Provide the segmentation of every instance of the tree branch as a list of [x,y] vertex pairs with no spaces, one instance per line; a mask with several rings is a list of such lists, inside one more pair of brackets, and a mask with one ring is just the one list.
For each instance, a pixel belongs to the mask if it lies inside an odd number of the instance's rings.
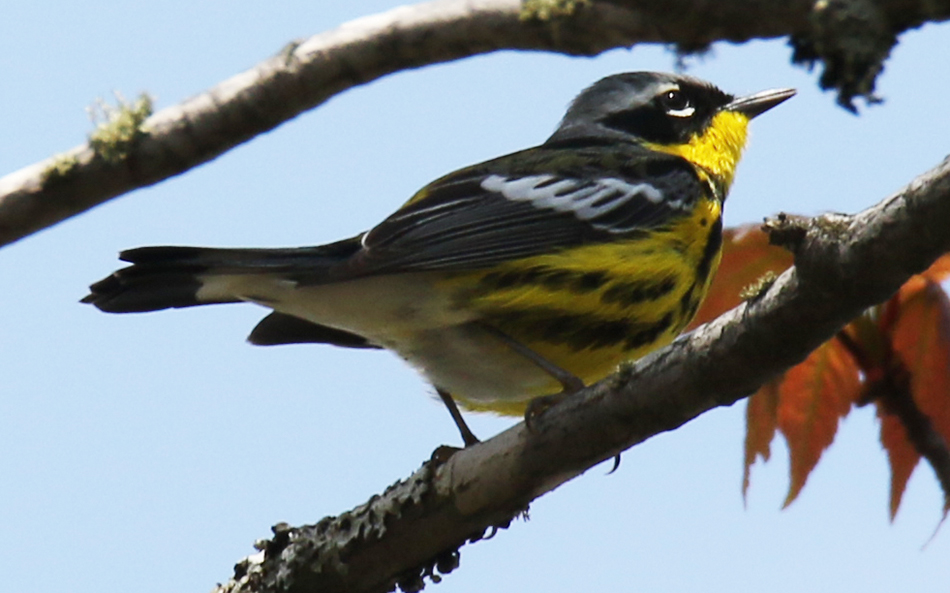
[[[129,191],[162,181],[221,155],[228,150],[324,102],[337,93],[397,71],[504,49],[541,50],[591,56],[611,48],[644,43],[669,43],[687,51],[700,50],[716,40],[742,41],[792,35],[808,46],[801,60],[818,60],[827,55],[846,63],[854,62],[826,42],[838,29],[833,18],[839,12],[822,11],[821,36],[816,42],[809,36],[815,20],[811,1],[731,0],[704,2],[697,0],[560,0],[560,17],[524,8],[518,0],[438,0],[358,19],[284,49],[280,54],[180,104],[162,110],[146,120],[119,158],[105,158],[88,143],[0,178],[0,245],[5,245]],[[855,3],[872,12],[889,39],[913,25],[950,17],[950,0],[921,3],[908,0],[838,0],[849,7]],[[868,27],[851,27],[847,35],[861,35]]]
[[455,453],[446,460],[429,461],[411,477],[352,511],[312,526],[275,528],[275,538],[258,544],[261,552],[239,563],[234,579],[216,589],[216,593],[388,591],[399,581],[405,590],[420,589],[423,575],[452,570],[458,546],[481,538],[488,528],[506,527],[534,499],[614,455],[657,434],[674,429],[712,408],[731,405],[800,360],[865,309],[888,298],[912,275],[923,270],[950,247],[950,163],[949,159],[896,194],[858,215],[827,215],[808,221],[784,221],[802,232],[780,234],[796,237],[796,266],[785,273],[763,294],[542,414],[531,433],[522,423],[485,442]]

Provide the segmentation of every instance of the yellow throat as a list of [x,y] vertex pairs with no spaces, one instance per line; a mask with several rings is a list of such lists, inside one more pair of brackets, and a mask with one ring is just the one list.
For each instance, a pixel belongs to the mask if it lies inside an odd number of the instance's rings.
[[749,117],[741,113],[729,111],[722,111],[714,116],[712,120],[702,133],[692,137],[688,143],[671,145],[649,143],[645,144],[651,149],[681,156],[704,170],[722,184],[724,190],[728,190],[733,180],[737,164],[746,143]]

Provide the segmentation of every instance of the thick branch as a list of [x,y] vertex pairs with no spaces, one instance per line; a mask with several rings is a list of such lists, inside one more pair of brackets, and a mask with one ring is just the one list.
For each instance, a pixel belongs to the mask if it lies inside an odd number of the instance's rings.
[[[129,191],[161,181],[207,161],[327,100],[336,93],[397,71],[503,49],[542,50],[589,56],[611,48],[648,42],[677,44],[681,48],[701,48],[716,40],[740,41],[789,35],[808,36],[812,3],[808,0],[777,2],[769,0],[723,0],[715,3],[698,0],[597,0],[576,2],[572,15],[544,19],[523,13],[519,0],[438,0],[355,20],[331,31],[313,37],[183,103],[165,109],[148,119],[122,159],[104,159],[87,144],[0,178],[0,245],[5,245]],[[950,17],[950,1],[920,3],[907,0],[881,0],[873,5],[895,35],[910,25]]]
[[428,462],[415,475],[353,511],[313,526],[276,529],[274,539],[261,544],[262,552],[240,563],[234,580],[217,588],[217,593],[341,591],[387,591],[401,578],[409,585],[419,586],[419,575],[451,556],[457,547],[493,526],[504,526],[534,499],[606,459],[656,434],[676,428],[713,407],[731,405],[780,372],[799,361],[866,308],[886,298],[950,247],[950,158],[899,193],[855,216],[829,215],[807,222],[796,248],[796,266],[784,274],[764,293],[615,376],[587,389],[541,415],[533,433],[520,424],[486,442],[458,452],[442,463]]

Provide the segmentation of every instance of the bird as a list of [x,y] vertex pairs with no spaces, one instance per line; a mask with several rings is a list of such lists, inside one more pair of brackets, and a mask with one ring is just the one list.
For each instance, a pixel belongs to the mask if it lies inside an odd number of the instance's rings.
[[573,393],[611,374],[621,365],[669,343],[688,325],[704,298],[721,257],[723,205],[745,145],[750,120],[795,95],[794,89],[775,89],[738,97],[692,76],[657,72],[627,72],[602,78],[576,96],[551,136],[540,145],[456,170],[424,186],[390,216],[366,232],[331,244],[293,248],[220,248],[151,245],[120,252],[120,259],[130,264],[93,284],[83,301],[111,314],[228,303],[251,303],[273,310],[252,329],[247,341],[256,345],[319,343],[348,348],[389,349],[421,372],[447,407],[467,447],[478,442],[458,408],[525,416],[528,422]]

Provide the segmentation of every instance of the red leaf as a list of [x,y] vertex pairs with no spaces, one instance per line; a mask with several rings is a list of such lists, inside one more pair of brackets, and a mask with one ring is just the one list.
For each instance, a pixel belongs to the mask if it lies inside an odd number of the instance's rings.
[[837,339],[833,339],[812,352],[805,361],[787,371],[779,389],[778,426],[788,442],[790,459],[790,488],[783,506],[788,506],[797,497],[824,450],[833,442],[839,420],[848,413],[853,402],[858,400],[861,389],[860,377],[854,361]]
[[767,383],[748,399],[746,410],[746,434],[744,447],[745,453],[742,490],[743,498],[745,500],[750,481],[750,470],[757,458],[761,456],[764,461],[768,461],[771,453],[770,446],[775,434],[777,426],[777,412],[779,400],[779,392],[780,378]]

